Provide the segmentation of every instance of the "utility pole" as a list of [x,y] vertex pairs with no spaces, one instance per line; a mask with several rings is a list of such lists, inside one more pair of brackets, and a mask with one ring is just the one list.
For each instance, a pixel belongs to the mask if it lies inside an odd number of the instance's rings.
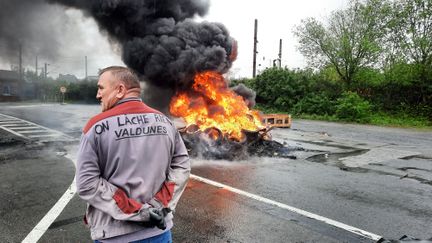
[[19,45],[19,79],[21,80],[23,79],[22,64],[22,46],[20,42]]
[[85,56],[85,80],[89,79],[88,78],[88,69],[87,66],[88,68],[87,63],[88,65],[87,60],[87,56]]
[[255,78],[256,76],[256,64],[257,48],[257,42],[258,44],[257,35],[258,25],[258,21],[259,20],[255,19],[254,24],[254,40],[253,57],[253,73],[252,77]]
[[38,78],[38,57],[36,54],[35,67],[36,78]]
[[47,66],[50,64],[46,63],[44,65],[44,74],[45,80],[47,78],[47,74],[48,74],[47,70]]
[[279,68],[281,68],[282,56],[282,39],[280,39],[279,48],[279,56],[278,54],[279,58]]

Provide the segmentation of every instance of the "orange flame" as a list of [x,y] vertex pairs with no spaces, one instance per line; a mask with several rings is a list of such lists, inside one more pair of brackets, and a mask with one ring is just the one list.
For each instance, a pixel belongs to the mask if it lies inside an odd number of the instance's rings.
[[170,110],[171,114],[175,116],[184,118],[188,125],[193,124],[197,124],[202,132],[208,128],[215,127],[221,130],[223,134],[228,134],[231,139],[241,140],[242,136],[242,129],[254,131],[263,128],[259,111],[255,110],[250,110],[243,98],[228,88],[225,80],[221,74],[211,71],[206,71],[195,75],[192,90],[179,92],[171,99]]

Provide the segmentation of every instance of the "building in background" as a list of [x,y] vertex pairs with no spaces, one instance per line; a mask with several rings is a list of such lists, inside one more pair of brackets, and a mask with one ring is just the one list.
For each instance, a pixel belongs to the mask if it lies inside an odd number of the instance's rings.
[[59,76],[57,80],[62,81],[69,83],[75,83],[79,81],[79,80],[75,75],[69,74],[59,74]]
[[18,72],[14,71],[4,70],[0,70],[0,101],[17,101],[21,99],[21,97],[23,82],[20,78]]

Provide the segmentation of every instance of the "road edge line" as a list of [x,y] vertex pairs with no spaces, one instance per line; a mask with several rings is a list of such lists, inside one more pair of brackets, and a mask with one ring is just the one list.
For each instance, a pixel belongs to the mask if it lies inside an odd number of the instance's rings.
[[[63,211],[64,209],[75,195],[77,191],[76,184],[76,178],[74,174],[74,178],[69,187],[54,205],[28,234],[21,242],[24,243],[35,243],[44,235],[51,225]],[[76,160],[68,154],[64,157],[70,159],[76,168]]]
[[317,220],[336,227],[367,238],[371,239],[375,241],[379,241],[382,237],[382,236],[351,226],[328,218],[297,208],[266,198],[232,187],[218,182],[195,175],[191,174],[190,178],[207,184],[239,194],[259,201],[279,207],[304,216],[313,219]]
[[62,196],[56,203],[31,231],[21,243],[32,243],[36,242],[43,236],[50,226],[56,219],[74,196],[76,193],[76,189],[75,176],[70,186]]

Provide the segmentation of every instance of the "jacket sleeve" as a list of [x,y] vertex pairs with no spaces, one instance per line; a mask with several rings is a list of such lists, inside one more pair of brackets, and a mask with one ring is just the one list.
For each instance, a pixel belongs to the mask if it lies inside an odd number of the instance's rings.
[[[174,151],[167,175],[167,178],[160,190],[155,196],[149,203],[156,207],[160,206],[171,209],[173,212],[180,198],[186,187],[190,174],[191,169],[190,164],[189,158],[186,147],[178,131],[176,131],[174,147]],[[154,205],[154,200],[163,205]]]
[[80,197],[92,206],[103,212],[108,214],[117,220],[140,221],[149,221],[149,214],[148,210],[151,206],[148,204],[142,204],[128,197],[126,193],[121,189],[110,183],[99,175],[101,175],[95,142],[85,134],[82,136],[78,153],[76,175],[77,190]]

